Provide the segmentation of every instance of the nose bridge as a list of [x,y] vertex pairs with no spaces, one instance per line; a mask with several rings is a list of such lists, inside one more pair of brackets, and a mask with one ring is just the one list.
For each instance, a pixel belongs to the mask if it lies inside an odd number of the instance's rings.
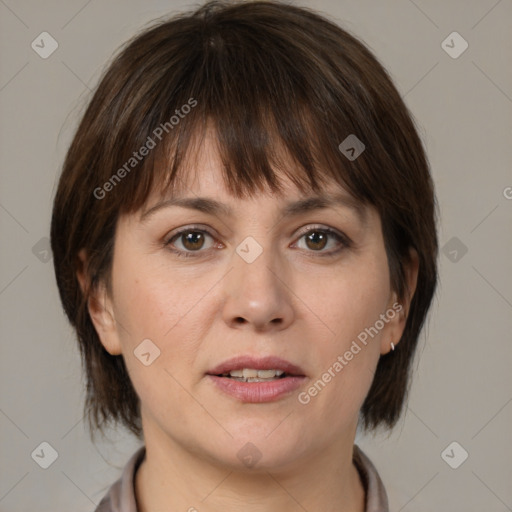
[[252,327],[257,330],[282,329],[287,327],[293,320],[293,309],[290,290],[286,283],[286,274],[284,263],[280,261],[277,253],[271,248],[262,246],[253,237],[247,237],[234,251],[232,259],[233,270],[228,274],[225,290],[226,295],[223,314],[225,320],[231,327],[240,326]]

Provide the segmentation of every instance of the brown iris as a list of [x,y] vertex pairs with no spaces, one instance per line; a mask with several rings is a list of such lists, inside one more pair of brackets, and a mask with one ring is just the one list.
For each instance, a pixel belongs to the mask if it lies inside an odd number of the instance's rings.
[[181,235],[182,241],[185,248],[192,251],[200,249],[204,243],[204,233],[197,231],[192,231],[185,234]]
[[[328,234],[318,231],[314,231],[306,235],[306,242],[309,248],[316,249],[323,249],[327,242]],[[314,245],[310,246],[310,241]],[[321,245],[315,245],[319,243]]]

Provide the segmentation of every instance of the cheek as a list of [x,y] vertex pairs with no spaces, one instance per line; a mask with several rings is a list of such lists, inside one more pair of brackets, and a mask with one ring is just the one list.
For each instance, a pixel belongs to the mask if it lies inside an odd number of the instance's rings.
[[374,325],[380,314],[384,313],[388,303],[390,291],[387,260],[377,249],[374,254],[379,255],[366,259],[355,267],[340,268],[335,274],[331,272],[318,276],[314,281],[304,276],[301,291],[296,294],[310,299],[305,300],[313,315],[322,321],[321,325],[326,337],[331,339],[334,345],[341,349],[348,344],[367,328]]
[[[160,386],[167,388],[170,382],[157,384],[160,380],[169,381],[171,374],[182,381],[186,381],[190,376],[186,369],[194,365],[201,343],[209,324],[205,308],[209,303],[205,296],[213,284],[210,277],[201,278],[188,276],[146,263],[144,267],[135,261],[119,261],[118,270],[119,280],[113,282],[116,294],[114,314],[120,323],[118,331],[120,337],[127,368],[138,391],[142,393],[145,388]],[[150,339],[151,343],[145,342],[158,356],[150,366],[144,366],[134,354],[143,341]]]
[[168,339],[173,337],[173,332],[182,328],[182,322],[185,318],[189,323],[194,314],[194,306],[201,300],[200,287],[190,285],[191,281],[186,279],[180,279],[180,275],[175,273],[170,280],[168,270],[150,267],[150,265],[140,266],[126,264],[118,273],[125,277],[114,285],[116,292],[115,310],[116,318],[121,318],[129,334],[128,338],[134,341],[142,337],[158,340],[164,345]]
[[[120,319],[119,333],[125,362],[130,379],[146,410],[157,414],[163,418],[171,417],[177,403],[183,401],[183,386],[188,387],[189,373],[186,369],[193,366],[197,355],[202,328],[198,316],[201,308],[197,307],[201,286],[192,287],[174,279],[172,284],[160,269],[125,264],[124,268],[119,266],[119,275],[124,277],[113,284],[116,292],[115,311],[116,320]],[[149,357],[143,358],[145,353],[149,353]],[[139,347],[146,347],[142,351]]]
[[319,363],[319,373],[312,378],[311,386],[307,392],[315,404],[310,410],[322,411],[318,416],[327,418],[334,424],[343,426],[344,422],[356,416],[372,383],[374,371],[380,355],[380,339],[384,331],[368,333],[386,310],[390,292],[389,277],[386,257],[377,249],[369,254],[375,255],[349,271],[340,270],[335,276],[329,276],[316,281],[313,296],[315,300],[311,308],[322,320],[325,325],[323,341],[316,344],[315,350]]

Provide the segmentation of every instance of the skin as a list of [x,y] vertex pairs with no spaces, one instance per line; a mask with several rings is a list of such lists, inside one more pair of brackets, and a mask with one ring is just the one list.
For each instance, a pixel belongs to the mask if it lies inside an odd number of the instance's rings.
[[[220,161],[210,134],[203,145],[179,195],[209,197],[233,207],[234,216],[214,215],[175,206],[160,209],[141,223],[140,212],[120,218],[115,241],[111,297],[101,286],[88,308],[104,348],[111,354],[123,354],[131,380],[141,400],[146,457],[136,475],[135,485],[139,510],[143,512],[168,510],[233,511],[243,509],[250,512],[312,510],[363,512],[365,492],[351,457],[359,410],[369,390],[380,355],[389,352],[391,342],[398,343],[405,325],[405,315],[397,313],[307,405],[299,402],[298,393],[307,390],[348,349],[361,331],[374,324],[398,299],[391,286],[379,214],[367,206],[364,222],[347,206],[334,206],[283,219],[281,209],[286,202],[304,198],[295,186],[284,177],[284,197],[265,191],[245,200],[229,195],[222,182]],[[256,404],[243,403],[219,391],[204,374],[214,366],[240,353],[256,356],[277,355],[303,368],[306,378],[302,388],[276,401]],[[208,229],[202,244],[187,243],[183,236],[174,239],[174,248],[197,256],[181,259],[164,244],[182,227]],[[142,340],[149,339],[162,351],[150,366],[143,365],[133,352]],[[248,263],[234,251],[250,235],[264,250],[254,262]],[[304,233],[330,228],[345,234],[352,241],[348,247],[331,236],[327,242],[308,240]],[[253,469],[245,467],[236,454],[249,441],[263,454]],[[410,296],[415,291],[417,263],[408,269]],[[155,192],[147,200],[149,208],[161,200]],[[325,191],[340,192],[340,186],[332,183]],[[400,302],[406,312],[410,300]],[[340,249],[334,256],[320,256]]]

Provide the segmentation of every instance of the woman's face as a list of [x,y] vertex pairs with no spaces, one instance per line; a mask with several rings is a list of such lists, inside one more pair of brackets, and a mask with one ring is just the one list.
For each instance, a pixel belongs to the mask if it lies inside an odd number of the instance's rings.
[[[306,209],[296,203],[306,198],[287,180],[284,196],[262,193],[250,199],[238,199],[228,194],[223,185],[220,163],[211,138],[207,137],[186,185],[173,199],[200,201],[200,197],[219,205],[214,212],[162,202],[162,198],[152,195],[143,211],[119,219],[113,259],[112,297],[104,297],[105,310],[91,312],[103,345],[112,354],[122,354],[141,403],[145,439],[180,447],[203,458],[240,468],[257,460],[259,467],[284,469],[330,450],[337,442],[353,442],[359,411],[371,384],[380,355],[389,351],[391,342],[398,343],[404,322],[392,288],[379,216],[373,208],[361,208],[335,183],[324,194],[342,195],[343,201],[322,208]],[[279,379],[244,383],[236,377],[243,370],[273,369],[285,372]],[[218,376],[233,370],[234,376]],[[256,377],[272,377],[272,371]]]

